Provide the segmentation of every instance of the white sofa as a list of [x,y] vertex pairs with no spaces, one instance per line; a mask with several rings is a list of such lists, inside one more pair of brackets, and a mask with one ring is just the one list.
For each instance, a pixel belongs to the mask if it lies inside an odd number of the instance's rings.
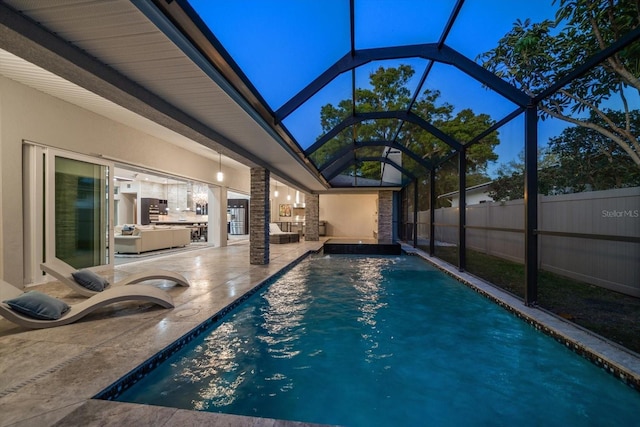
[[191,240],[191,230],[185,227],[175,226],[144,226],[136,225],[131,235],[122,235],[122,226],[115,227],[115,252],[126,254],[139,254],[143,252],[169,248],[182,247],[190,244]]

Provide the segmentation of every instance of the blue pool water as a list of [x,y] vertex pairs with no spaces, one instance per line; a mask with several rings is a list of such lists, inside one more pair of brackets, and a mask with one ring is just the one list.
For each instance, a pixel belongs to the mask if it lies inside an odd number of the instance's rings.
[[416,257],[317,256],[309,257],[271,285],[256,294],[120,396],[117,400],[189,409],[348,426],[490,425],[521,426],[622,426],[639,425],[640,394],[482,296]]

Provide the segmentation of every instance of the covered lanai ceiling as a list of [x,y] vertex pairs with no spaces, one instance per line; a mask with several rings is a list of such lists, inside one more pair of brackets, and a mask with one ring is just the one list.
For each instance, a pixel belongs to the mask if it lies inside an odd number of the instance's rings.
[[[525,93],[481,67],[479,56],[495,47],[517,19],[538,22],[554,18],[557,7],[551,0],[512,2],[500,0],[465,0],[415,1],[404,0],[236,1],[180,0],[43,1],[9,0],[2,5],[1,48],[143,118],[153,122],[208,149],[215,150],[249,166],[266,167],[283,180],[305,191],[319,192],[346,187],[401,187],[455,155],[460,149],[478,143],[518,117],[538,93]],[[447,119],[454,117],[463,122],[467,116],[483,123],[467,133],[447,128]],[[397,70],[403,80],[393,96],[384,97],[389,82],[384,70]],[[500,142],[518,144],[523,135]],[[549,89],[563,79],[549,82]],[[70,101],[82,104],[82,97]]]

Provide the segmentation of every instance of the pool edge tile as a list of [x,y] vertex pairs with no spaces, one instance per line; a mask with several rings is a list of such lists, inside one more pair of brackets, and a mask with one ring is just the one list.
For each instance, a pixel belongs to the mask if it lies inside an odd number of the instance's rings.
[[[640,393],[640,356],[596,334],[557,316],[540,307],[529,307],[516,297],[490,283],[468,273],[456,271],[456,267],[441,260],[430,256],[424,252],[403,243],[403,249],[407,255],[418,256],[435,267],[486,297],[528,323],[533,327],[558,341],[577,354],[585,358]],[[634,366],[628,365],[630,360]]]

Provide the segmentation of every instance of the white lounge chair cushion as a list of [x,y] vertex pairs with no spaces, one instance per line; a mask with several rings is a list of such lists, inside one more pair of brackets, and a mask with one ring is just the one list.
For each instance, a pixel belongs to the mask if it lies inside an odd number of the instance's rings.
[[277,224],[273,223],[269,223],[269,234],[285,234],[285,232],[283,232]]
[[14,310],[33,318],[44,320],[56,320],[61,318],[63,314],[67,312],[71,307],[63,301],[58,299],[37,291],[29,291],[15,298],[3,301],[5,303]]
[[92,291],[101,292],[110,284],[105,278],[90,270],[86,269],[80,269],[82,270],[75,271],[71,273],[75,281],[82,286]]

